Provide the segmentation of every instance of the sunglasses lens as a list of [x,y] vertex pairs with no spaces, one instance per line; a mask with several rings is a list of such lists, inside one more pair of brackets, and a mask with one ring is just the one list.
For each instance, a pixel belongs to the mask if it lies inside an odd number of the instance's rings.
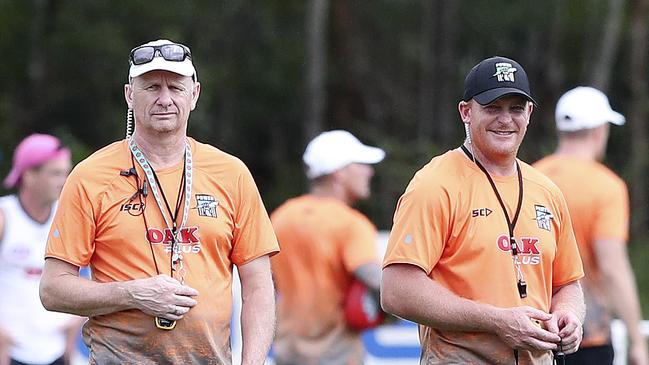
[[155,48],[151,46],[144,46],[133,50],[132,55],[132,61],[134,65],[140,65],[146,63],[151,62],[154,56],[155,52]]
[[182,46],[175,44],[171,44],[169,45],[165,45],[160,47],[160,51],[164,59],[168,61],[175,61],[182,62],[185,58],[185,50]]
[[132,65],[141,65],[153,61],[154,57],[156,57],[156,51],[158,57],[162,57],[168,61],[182,62],[187,58],[191,58],[190,50],[180,44],[167,44],[160,46],[142,46],[135,49],[130,54]]

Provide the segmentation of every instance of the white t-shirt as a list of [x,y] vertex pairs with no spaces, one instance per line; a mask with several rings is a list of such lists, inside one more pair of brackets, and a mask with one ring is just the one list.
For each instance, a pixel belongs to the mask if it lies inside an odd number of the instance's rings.
[[65,348],[65,335],[62,328],[73,318],[71,315],[47,311],[42,305],[39,296],[39,284],[44,264],[44,253],[49,230],[56,206],[53,206],[49,220],[43,224],[36,222],[27,215],[15,195],[0,197],[0,209],[5,219],[4,230],[0,244],[0,327],[16,340],[16,344],[11,350],[11,357],[20,362],[34,364],[49,364],[63,355]]

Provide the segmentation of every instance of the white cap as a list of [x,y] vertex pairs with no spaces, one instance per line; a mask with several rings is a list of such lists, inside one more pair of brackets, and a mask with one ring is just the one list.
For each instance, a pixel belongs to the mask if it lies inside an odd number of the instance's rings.
[[382,149],[365,145],[349,132],[342,130],[332,130],[334,131],[323,132],[312,140],[307,146],[302,159],[307,166],[307,174],[308,178],[312,179],[332,173],[352,163],[374,164],[383,160],[385,153]]
[[[154,70],[163,70],[173,72],[183,76],[194,77],[195,81],[197,78],[195,69],[191,60],[188,56],[183,62],[169,61],[165,60],[158,52],[156,52],[152,61],[144,64],[138,65],[131,64],[129,71],[129,78],[133,78]],[[174,44],[176,43],[165,39],[159,39],[161,40],[152,41],[137,47],[146,46],[158,46],[168,44]]]
[[612,110],[606,95],[597,89],[590,87],[577,87],[565,93],[559,100],[556,107],[555,114],[556,124],[559,131],[571,132],[581,130],[594,128],[609,122],[618,125],[623,125],[625,122],[625,117],[621,114]]

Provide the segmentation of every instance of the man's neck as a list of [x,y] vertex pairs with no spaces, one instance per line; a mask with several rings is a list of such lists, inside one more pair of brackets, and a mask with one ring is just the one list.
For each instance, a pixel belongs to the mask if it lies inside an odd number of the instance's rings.
[[46,222],[49,218],[52,210],[52,206],[53,202],[44,201],[43,199],[39,199],[36,194],[31,193],[25,189],[20,189],[18,193],[18,198],[21,205],[26,214],[32,219],[37,222],[42,224]]
[[348,196],[345,192],[341,185],[330,183],[321,183],[323,184],[312,185],[310,189],[310,195],[323,198],[331,198],[336,199],[346,204],[351,206],[354,202],[351,201]]
[[579,159],[587,160],[592,161],[598,160],[596,153],[590,142],[586,141],[582,142],[577,140],[572,141],[560,141],[559,145],[556,150],[555,154],[561,156],[567,156]]
[[162,169],[174,166],[183,161],[186,142],[186,135],[163,135],[153,138],[135,133],[134,138],[139,149],[143,152],[151,166],[155,169]]
[[471,152],[473,156],[487,171],[491,175],[505,177],[511,176],[517,173],[516,164],[516,154],[507,154],[495,156],[488,158],[477,149],[474,149],[472,145],[468,144],[463,145]]

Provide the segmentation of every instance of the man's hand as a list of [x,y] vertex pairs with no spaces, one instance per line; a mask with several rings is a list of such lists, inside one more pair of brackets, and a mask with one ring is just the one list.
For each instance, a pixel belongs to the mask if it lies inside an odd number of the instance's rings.
[[131,297],[132,306],[151,316],[160,317],[171,320],[181,320],[197,302],[193,297],[198,296],[198,291],[188,286],[183,285],[175,279],[163,274],[151,278],[135,280],[129,282],[128,291]]
[[567,310],[558,310],[552,313],[552,318],[546,321],[545,324],[546,328],[553,333],[558,334],[562,342],[557,342],[557,345],[561,345],[560,350],[566,354],[573,353],[577,351],[581,342],[583,334],[583,329],[582,324],[577,315],[571,311]]
[[555,350],[560,340],[559,335],[543,328],[538,324],[548,321],[552,319],[552,315],[531,307],[525,306],[524,307],[504,308],[500,310],[499,320],[496,324],[497,330],[495,332],[506,344],[515,349],[536,350]]

